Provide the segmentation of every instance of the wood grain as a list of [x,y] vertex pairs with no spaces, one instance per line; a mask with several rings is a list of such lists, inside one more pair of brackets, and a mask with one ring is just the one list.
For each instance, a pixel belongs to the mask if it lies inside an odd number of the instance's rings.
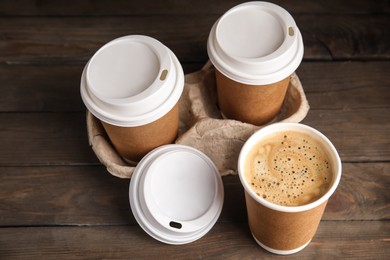
[[97,164],[98,160],[93,153],[88,144],[86,129],[85,113],[2,113],[0,116],[0,126],[2,149],[0,149],[0,166],[9,165],[17,165],[21,166],[32,165],[68,165]]
[[390,115],[387,108],[373,109],[339,110],[315,110],[309,111],[308,116],[301,122],[312,126],[319,130],[329,138],[338,150],[340,156],[345,162],[389,161],[390,149],[390,140],[387,135],[390,131]]
[[[81,99],[80,92],[80,88],[81,74],[85,64],[34,64],[12,65],[0,64],[0,78],[2,93],[0,96],[0,112],[80,112],[85,111],[85,107]],[[184,73],[189,73],[199,70],[204,64],[202,63],[187,63],[183,64]]]
[[304,58],[318,60],[324,59],[337,60],[363,60],[375,59],[388,60],[390,57],[390,46],[385,42],[389,42],[390,33],[386,28],[390,22],[387,15],[364,16],[332,15],[316,16],[318,15],[302,15],[294,18],[302,34],[305,48]]
[[103,166],[79,167],[80,166],[68,167],[55,166],[57,167],[0,167],[0,197],[1,205],[0,209],[1,221],[0,226],[24,226],[29,225],[33,226],[80,225],[112,225],[136,223],[131,212],[128,197],[129,180],[125,180],[114,177],[107,172]]
[[[88,145],[85,127],[85,113],[24,113],[0,114],[0,125],[2,144],[3,148],[0,152],[0,165],[16,165],[20,164],[27,165],[76,164],[97,163]],[[388,136],[390,125],[386,122],[390,121],[390,116],[386,108],[374,108],[367,110],[311,110],[303,122],[320,130],[332,140],[338,149],[343,160],[350,161],[382,161],[389,160],[390,148]],[[357,144],[364,144],[357,149]],[[360,125],[365,127],[354,127]],[[24,149],[14,149],[19,147]]]
[[[390,65],[389,61],[377,62],[303,62],[298,69],[297,73],[301,81],[310,104],[312,110],[320,109],[327,110],[347,110],[373,108],[385,108],[390,106],[390,73],[389,69]],[[48,64],[10,65],[0,64],[0,78],[2,93],[0,97],[0,112],[82,112],[86,109],[81,100],[79,92],[81,73],[85,64]],[[183,63],[185,73],[197,71],[205,64],[202,63]]]
[[390,105],[390,70],[390,64],[387,60],[382,62],[303,62],[298,68],[297,73],[300,79],[310,104],[311,109],[336,110],[352,110],[357,109],[388,108]]
[[[1,219],[0,226],[36,226],[91,225],[135,225],[136,223],[130,209],[128,198],[129,180],[116,178],[110,175],[103,166],[72,166],[57,166],[53,167],[0,167],[0,199],[1,203],[0,212]],[[331,197],[322,220],[390,220],[390,210],[388,189],[390,181],[387,177],[390,170],[390,165],[386,163],[362,163],[358,164],[344,163],[342,179],[337,192]],[[244,194],[242,186],[237,175],[223,177],[225,193],[225,200],[223,210],[218,222],[231,222],[236,223],[247,222]]]
[[[164,14],[168,15],[180,13],[185,14],[206,14],[215,13],[220,14],[232,7],[244,1],[238,0],[212,1],[204,0],[192,1],[190,7],[184,1],[167,0],[163,2],[152,0],[135,1],[117,0],[104,0],[96,1],[80,0],[75,4],[69,4],[67,0],[47,1],[19,0],[10,2],[4,1],[0,2],[0,15],[5,16],[97,16],[120,15],[159,15]],[[273,3],[281,6],[293,14],[297,13],[336,14],[340,13],[355,14],[386,13],[390,12],[390,7],[388,1],[384,0],[368,1],[363,1],[343,0],[342,2],[335,0],[322,1],[300,0],[274,0]]]
[[[204,15],[199,19],[193,15],[178,15],[162,16],[134,16],[95,18],[97,17],[67,17],[63,18],[55,17],[16,17],[0,18],[0,31],[2,35],[0,39],[0,62],[15,64],[24,63],[52,63],[61,62],[65,63],[86,62],[101,46],[111,40],[121,36],[133,34],[144,34],[156,38],[170,48],[178,57],[181,62],[205,62],[207,58],[206,43],[210,29],[219,16],[215,15]],[[375,59],[388,59],[390,55],[390,49],[388,43],[390,39],[390,32],[386,29],[388,25],[388,17],[384,15],[368,16],[344,15],[296,15],[295,19],[304,39],[305,50],[304,59],[310,60]]]
[[[178,246],[166,245],[151,238],[137,226],[64,227],[48,227],[12,228],[0,229],[0,256],[7,258],[64,258],[69,259],[92,258],[106,258],[151,259],[155,258],[164,259],[253,259],[277,257],[259,247],[252,238],[246,223],[217,223],[209,233],[202,238],[192,243]],[[320,223],[318,231],[310,244],[302,251],[290,257],[295,259],[324,257],[329,258],[337,258],[341,256],[354,259],[363,259],[367,258],[384,259],[390,254],[389,239],[390,223],[385,221],[378,222],[364,221],[345,222],[339,221],[326,221]]]
[[[0,2],[0,247],[0,259],[83,259],[87,258],[146,259],[225,259],[254,259],[279,257],[262,250],[252,239],[247,223],[243,189],[237,176],[224,176],[225,199],[223,211],[217,223],[207,235],[198,241],[183,246],[169,246],[152,239],[137,224],[131,212],[128,201],[128,181],[111,176],[99,162],[88,145],[85,122],[85,108],[79,95],[79,85],[82,68],[99,47],[116,37],[132,34],[145,34],[160,40],[177,55],[187,73],[199,70],[207,60],[206,42],[211,26],[227,9],[243,1],[234,0],[218,1],[176,1],[81,0],[77,1],[16,0]],[[339,187],[329,202],[316,235],[307,248],[290,258],[299,259],[336,258],[367,259],[387,259],[390,254],[390,195],[389,191],[390,155],[390,101],[390,44],[389,18],[390,4],[388,0],[341,1],[275,0],[292,14],[303,36],[305,47],[304,61],[297,71],[312,109],[303,122],[320,130],[336,145],[343,162],[343,174]]]
[[[67,165],[96,164],[97,160],[88,145],[86,133],[85,113],[6,113],[0,114],[0,125],[2,148],[0,152],[0,166],[31,165]],[[390,141],[388,137],[390,130],[390,116],[387,109],[374,109],[336,111],[328,110],[311,110],[308,115],[302,122],[320,130],[334,143],[343,161],[347,162],[370,161],[390,161]]]

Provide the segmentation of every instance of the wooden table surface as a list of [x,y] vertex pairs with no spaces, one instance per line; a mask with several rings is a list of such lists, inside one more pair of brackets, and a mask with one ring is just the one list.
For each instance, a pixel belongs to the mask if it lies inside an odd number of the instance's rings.
[[[236,174],[223,177],[225,192],[224,208],[218,222],[207,235],[195,242],[179,246],[166,245],[151,238],[137,224],[130,210],[128,199],[129,180],[112,177],[98,160],[88,144],[85,119],[85,108],[79,95],[79,83],[82,70],[87,61],[100,46],[116,37],[133,34],[143,34],[151,36],[166,44],[178,57],[187,73],[199,70],[207,60],[206,42],[211,25],[227,10],[240,2],[232,0],[164,1],[111,1],[107,0],[49,1],[20,0],[0,2],[0,259],[100,258],[229,259],[249,259],[278,257],[261,249],[251,237],[247,223],[243,189]],[[304,60],[297,71],[312,109],[302,122],[318,129],[330,138],[337,148],[343,163],[343,175],[339,188],[330,200],[316,235],[307,248],[291,257],[296,258],[356,258],[388,259],[390,254],[390,177],[390,2],[386,0],[370,1],[337,0],[315,1],[308,0],[296,1],[279,0],[274,2],[290,11],[302,33],[305,46]]]

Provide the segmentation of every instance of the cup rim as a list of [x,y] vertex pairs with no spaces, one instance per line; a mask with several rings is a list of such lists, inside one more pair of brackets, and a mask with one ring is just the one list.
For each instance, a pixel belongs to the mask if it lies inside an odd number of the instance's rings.
[[[342,164],[338,153],[335,147],[327,137],[316,129],[310,126],[300,123],[274,123],[264,127],[255,132],[245,143],[240,152],[238,162],[238,171],[240,180],[246,192],[256,201],[266,207],[276,211],[293,213],[296,212],[301,212],[313,209],[319,206],[328,200],[335,191],[339,184],[342,173]],[[310,203],[298,206],[284,206],[270,202],[256,194],[251,188],[244,175],[244,168],[245,158],[255,142],[257,142],[260,138],[279,131],[284,131],[286,130],[295,130],[314,134],[329,150],[335,171],[332,185],[324,195],[318,199]]]

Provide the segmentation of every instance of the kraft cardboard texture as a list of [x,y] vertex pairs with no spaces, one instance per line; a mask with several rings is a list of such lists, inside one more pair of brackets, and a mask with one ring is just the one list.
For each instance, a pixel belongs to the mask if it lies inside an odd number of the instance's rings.
[[[237,174],[237,162],[240,150],[247,139],[256,131],[267,124],[260,126],[229,119],[224,119],[218,107],[215,73],[214,67],[209,62],[199,71],[185,75],[185,84],[183,92],[179,102],[179,133],[175,143],[191,146],[203,152],[214,162],[222,176],[232,174]],[[100,121],[87,110],[87,131],[90,145],[100,161],[112,175],[122,178],[130,178],[133,172],[135,167],[124,160],[118,153],[109,139]],[[290,81],[287,90],[286,95],[279,112],[268,124],[276,122],[299,122],[303,120],[309,111],[309,105],[302,86],[297,75],[295,73],[290,76]],[[160,132],[165,131],[161,127]]]
[[122,127],[109,124],[102,121],[102,124],[114,147],[119,154],[128,161],[133,162],[138,162],[150,151],[162,145],[173,143],[177,137],[179,125],[179,115],[178,104],[176,104],[169,112],[159,119],[155,121],[145,125],[134,127]]
[[253,236],[261,243],[273,249],[280,250],[291,250],[299,248],[309,242],[315,234],[326,206],[327,201],[313,209],[301,212],[292,213],[282,212],[270,209],[264,206],[255,200],[246,192],[245,193],[249,226]]
[[273,119],[279,112],[285,97],[286,92],[289,84],[290,77],[288,77],[272,84],[262,85],[250,85],[239,83],[226,77],[217,70],[215,70],[219,106],[224,116],[230,119],[234,119],[256,125],[262,125]]

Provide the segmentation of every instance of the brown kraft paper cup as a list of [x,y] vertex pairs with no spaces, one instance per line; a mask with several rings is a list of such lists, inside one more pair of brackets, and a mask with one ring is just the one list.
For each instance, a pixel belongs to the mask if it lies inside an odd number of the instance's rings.
[[245,196],[248,214],[248,223],[253,236],[257,241],[266,246],[273,249],[287,251],[299,248],[309,243],[315,234],[326,206],[327,201],[316,207],[310,210],[299,212],[282,212],[273,210],[263,206],[253,199],[249,194],[245,192]]
[[270,121],[278,114],[283,103],[288,86],[290,77],[288,77],[282,80],[272,84],[262,85],[250,85],[237,82],[225,76],[216,69],[216,80],[218,99],[220,109],[223,115],[228,118],[237,120],[255,125],[262,125]]
[[179,113],[178,104],[176,104],[167,114],[157,120],[145,125],[130,127],[115,126],[102,121],[103,126],[113,145],[120,155],[126,160],[133,163],[140,161],[146,154],[155,148],[165,144],[169,144],[174,142],[177,136],[179,125]]
[[136,163],[141,160],[144,155],[161,145],[173,143],[177,137],[179,126],[179,114],[178,103],[184,87],[184,73],[180,64],[173,52],[160,42],[148,36],[140,35],[129,35],[112,40],[100,48],[89,61],[83,70],[80,89],[83,102],[91,113],[100,120],[108,136],[117,152],[126,160],[131,163]]
[[[254,238],[258,244],[268,251],[277,254],[286,255],[298,252],[307,246],[314,236],[318,227],[329,198],[335,191],[340,181],[341,175],[341,161],[336,149],[333,145],[322,133],[311,127],[297,123],[275,123],[262,128],[254,133],[246,142],[241,150],[238,161],[238,171],[241,182],[244,187],[249,227]],[[286,131],[299,132],[303,134],[309,135],[321,143],[321,149],[325,149],[326,153],[328,154],[333,176],[332,181],[327,191],[314,201],[309,203],[297,206],[284,206],[273,203],[256,194],[249,183],[246,177],[248,173],[246,166],[247,159],[253,148],[260,141],[266,139],[276,133]],[[279,151],[275,149],[275,154]]]
[[271,3],[260,1],[253,1],[237,5],[226,12],[214,23],[209,34],[207,45],[207,50],[210,60],[216,69],[216,79],[219,105],[222,113],[225,117],[256,125],[262,125],[272,120],[279,112],[289,84],[289,79],[301,63],[303,56],[303,43],[302,36],[292,16],[283,8]]

